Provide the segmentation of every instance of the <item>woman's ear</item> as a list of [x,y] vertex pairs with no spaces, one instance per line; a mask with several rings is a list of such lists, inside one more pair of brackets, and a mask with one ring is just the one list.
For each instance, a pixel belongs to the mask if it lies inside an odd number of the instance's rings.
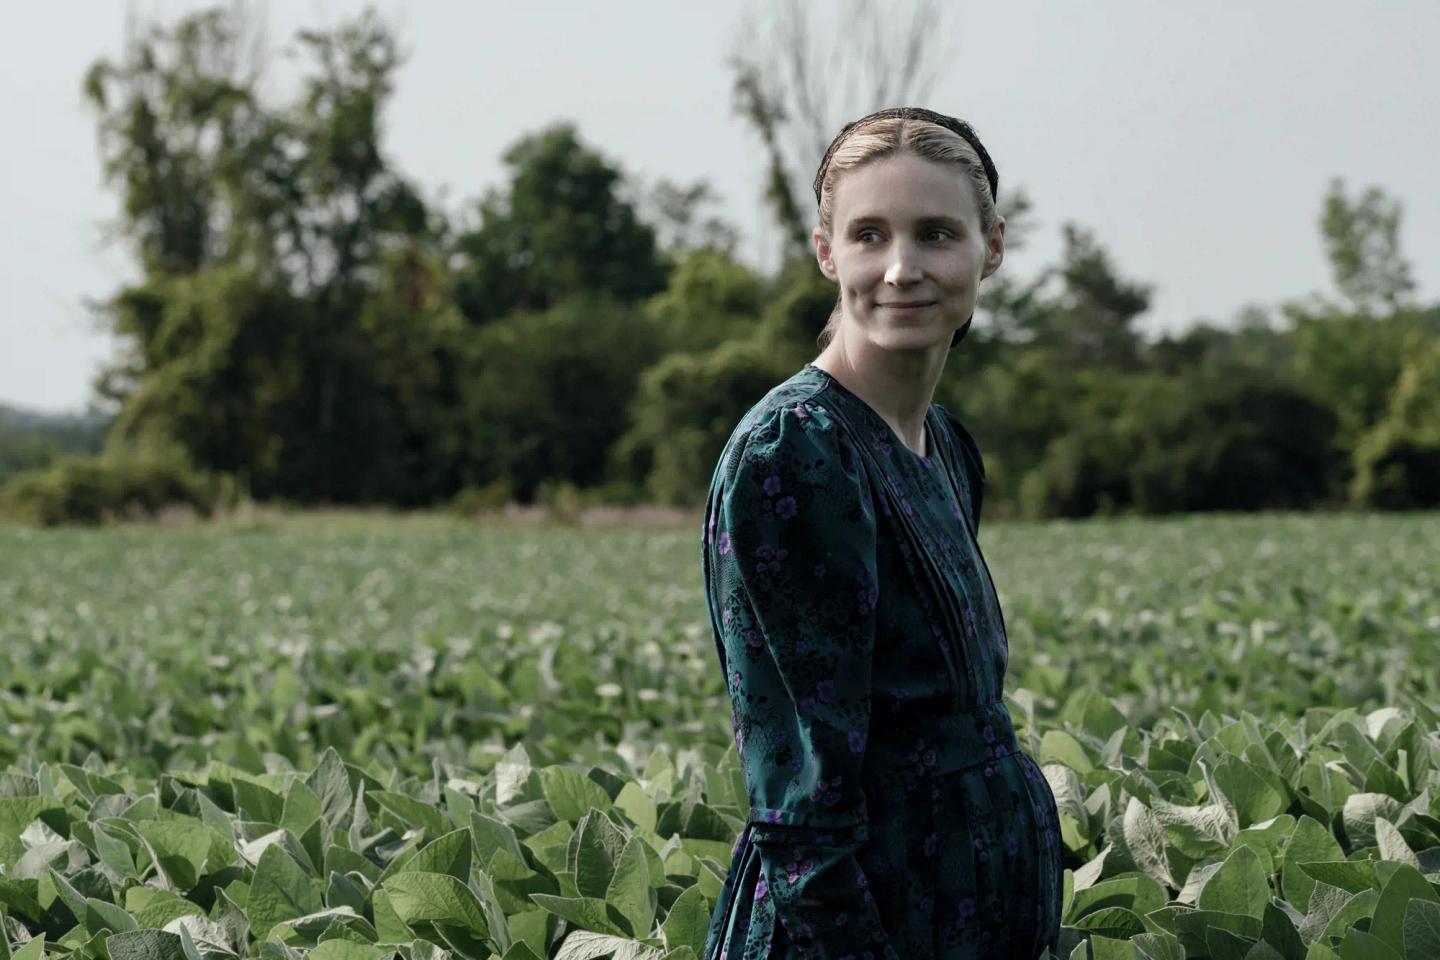
[[982,279],[994,273],[1000,266],[1003,261],[1005,247],[1004,243],[1005,221],[1003,216],[997,216],[997,221],[987,237],[986,246],[985,264],[981,275]]
[[830,242],[822,227],[817,225],[812,232],[812,240],[815,247],[817,261],[820,267],[822,274],[832,281],[838,281],[838,277],[834,266]]

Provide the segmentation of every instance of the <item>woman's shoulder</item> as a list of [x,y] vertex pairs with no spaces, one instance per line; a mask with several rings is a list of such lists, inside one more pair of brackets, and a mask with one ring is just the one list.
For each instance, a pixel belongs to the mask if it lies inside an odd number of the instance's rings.
[[730,479],[744,466],[788,464],[811,473],[855,472],[854,455],[826,394],[826,382],[805,377],[803,371],[772,388],[742,416],[726,443],[716,470],[716,482]]

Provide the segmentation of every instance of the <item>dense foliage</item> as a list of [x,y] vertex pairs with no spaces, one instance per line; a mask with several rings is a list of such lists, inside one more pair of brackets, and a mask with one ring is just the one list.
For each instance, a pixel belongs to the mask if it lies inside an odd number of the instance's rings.
[[[309,518],[166,530],[127,526],[103,534],[0,527],[0,768],[0,913],[10,950],[88,958],[381,957],[687,957],[696,952],[747,809],[698,578],[698,531],[524,529],[441,519]],[[1065,958],[1434,957],[1440,909],[1440,557],[1440,517],[1409,514],[987,524],[984,542],[1006,613],[1013,655],[1007,699],[1025,747],[1040,760],[1060,804],[1066,852]]]
[[[729,429],[760,394],[811,359],[837,294],[808,256],[792,256],[766,276],[735,258],[736,230],[700,211],[715,199],[705,183],[643,187],[563,121],[519,137],[503,154],[505,180],[454,211],[425,196],[383,149],[384,119],[401,59],[392,30],[370,13],[295,39],[300,81],[289,101],[265,96],[253,27],[236,6],[138,30],[118,59],[97,61],[84,85],[98,121],[101,161],[120,202],[117,232],[130,246],[141,277],[101,307],[122,352],[96,382],[97,399],[113,413],[109,445],[173,444],[197,472],[228,477],[238,493],[264,501],[433,505],[483,489],[531,503],[560,488],[592,500],[696,505]],[[1338,179],[1328,187],[1317,222],[1337,294],[1243,308],[1232,323],[1200,319],[1182,334],[1153,338],[1141,329],[1154,286],[1125,275],[1091,230],[1063,222],[1061,256],[1028,279],[1003,269],[984,284],[975,328],[951,357],[935,398],[963,416],[987,453],[995,515],[1045,516],[1330,507],[1423,508],[1440,505],[1440,447],[1425,415],[1440,401],[1440,379],[1420,360],[1440,342],[1440,307],[1420,305],[1399,242],[1400,204],[1373,186],[1352,197]],[[130,501],[102,502],[72,515],[42,512],[36,505],[78,502],[75,464],[0,497],[0,505],[39,519],[100,519],[132,510]],[[44,464],[58,452],[0,424],[0,476]],[[1031,209],[1023,190],[1011,190],[1002,205],[1010,250],[1023,246]],[[771,135],[781,118],[759,109],[743,70],[737,80],[742,116]],[[788,235],[803,219],[787,191],[766,193]],[[795,178],[771,155],[771,187]],[[92,473],[118,469],[113,455],[89,464]]]

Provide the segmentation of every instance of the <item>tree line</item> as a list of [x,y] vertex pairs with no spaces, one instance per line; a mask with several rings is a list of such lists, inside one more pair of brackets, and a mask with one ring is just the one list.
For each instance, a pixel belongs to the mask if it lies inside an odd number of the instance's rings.
[[[292,503],[486,507],[512,501],[700,504],[727,433],[759,396],[811,358],[837,294],[798,241],[770,275],[736,258],[737,230],[706,212],[715,198],[704,181],[642,188],[564,122],[519,137],[503,155],[507,180],[454,213],[426,195],[382,150],[383,119],[401,57],[394,33],[372,13],[295,39],[306,68],[293,98],[266,99],[244,21],[231,10],[206,11],[133,35],[121,59],[97,61],[84,80],[107,180],[120,198],[120,229],[141,273],[100,308],[122,352],[95,380],[96,399],[113,413],[98,453],[62,451],[39,465],[33,447],[0,496],[9,509],[49,520],[93,520],[182,500],[203,511],[240,497]],[[1244,309],[1228,324],[1202,321],[1183,333],[1148,339],[1137,327],[1154,287],[1123,275],[1091,230],[1065,223],[1060,259],[1030,279],[997,274],[983,288],[974,330],[952,355],[935,397],[970,425],[987,456],[987,509],[998,515],[1081,517],[1099,513],[1359,507],[1406,509],[1440,506],[1440,305],[1420,305],[1399,242],[1400,204],[1375,186],[1353,195],[1336,179],[1323,197],[1318,226],[1332,269],[1335,293]],[[779,110],[753,71],[737,66],[737,104],[772,148]],[[795,233],[794,173],[773,148],[767,195],[783,232]],[[1022,190],[1002,204],[1011,249],[1022,244],[1032,208]]]

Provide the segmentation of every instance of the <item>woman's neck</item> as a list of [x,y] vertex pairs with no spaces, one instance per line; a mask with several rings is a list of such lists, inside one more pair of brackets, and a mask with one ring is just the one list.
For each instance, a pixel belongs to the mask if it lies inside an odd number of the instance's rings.
[[838,335],[812,363],[861,399],[891,426],[902,443],[915,453],[928,456],[928,440],[925,434],[925,417],[932,400],[935,386],[943,369],[948,350],[933,359],[918,351],[901,354],[869,345],[858,350],[845,348]]

